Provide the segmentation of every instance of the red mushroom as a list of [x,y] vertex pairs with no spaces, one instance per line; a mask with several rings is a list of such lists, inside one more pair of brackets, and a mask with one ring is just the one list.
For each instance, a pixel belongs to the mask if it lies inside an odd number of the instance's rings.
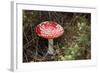
[[35,28],[35,33],[36,31],[37,35],[46,39],[48,39],[49,43],[48,53],[51,54],[55,53],[54,52],[53,45],[53,39],[58,37],[62,35],[64,32],[64,30],[62,26],[57,23],[53,21],[47,21],[43,22],[36,26],[38,27]]

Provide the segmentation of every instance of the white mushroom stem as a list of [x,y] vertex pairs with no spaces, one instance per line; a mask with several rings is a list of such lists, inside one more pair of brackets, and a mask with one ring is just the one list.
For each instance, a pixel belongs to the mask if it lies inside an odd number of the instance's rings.
[[48,42],[49,42],[48,45],[48,54],[52,54],[50,55],[54,54],[53,43],[53,39],[49,39]]

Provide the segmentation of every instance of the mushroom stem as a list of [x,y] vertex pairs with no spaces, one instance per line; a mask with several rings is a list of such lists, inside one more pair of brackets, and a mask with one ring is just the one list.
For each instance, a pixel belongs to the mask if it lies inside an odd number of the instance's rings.
[[48,54],[52,54],[51,55],[54,53],[53,44],[53,39],[48,39],[48,43],[49,41],[48,46]]

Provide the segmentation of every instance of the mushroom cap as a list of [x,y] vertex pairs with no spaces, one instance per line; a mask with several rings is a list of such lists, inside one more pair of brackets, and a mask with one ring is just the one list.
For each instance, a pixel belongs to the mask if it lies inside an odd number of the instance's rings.
[[64,33],[64,30],[62,26],[57,23],[53,21],[46,21],[44,22],[43,22],[36,26],[35,31],[36,32],[38,36],[48,39],[52,39],[56,38],[60,36]]

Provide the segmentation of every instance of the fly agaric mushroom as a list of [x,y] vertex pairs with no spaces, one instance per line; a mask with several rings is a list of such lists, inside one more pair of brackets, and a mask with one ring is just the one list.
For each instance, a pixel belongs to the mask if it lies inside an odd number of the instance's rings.
[[36,26],[38,27],[35,28],[35,33],[36,31],[37,35],[46,39],[48,39],[49,42],[48,47],[48,54],[53,54],[54,53],[53,44],[53,39],[58,37],[62,35],[64,32],[64,30],[62,26],[57,23],[53,21],[47,21],[43,22]]

